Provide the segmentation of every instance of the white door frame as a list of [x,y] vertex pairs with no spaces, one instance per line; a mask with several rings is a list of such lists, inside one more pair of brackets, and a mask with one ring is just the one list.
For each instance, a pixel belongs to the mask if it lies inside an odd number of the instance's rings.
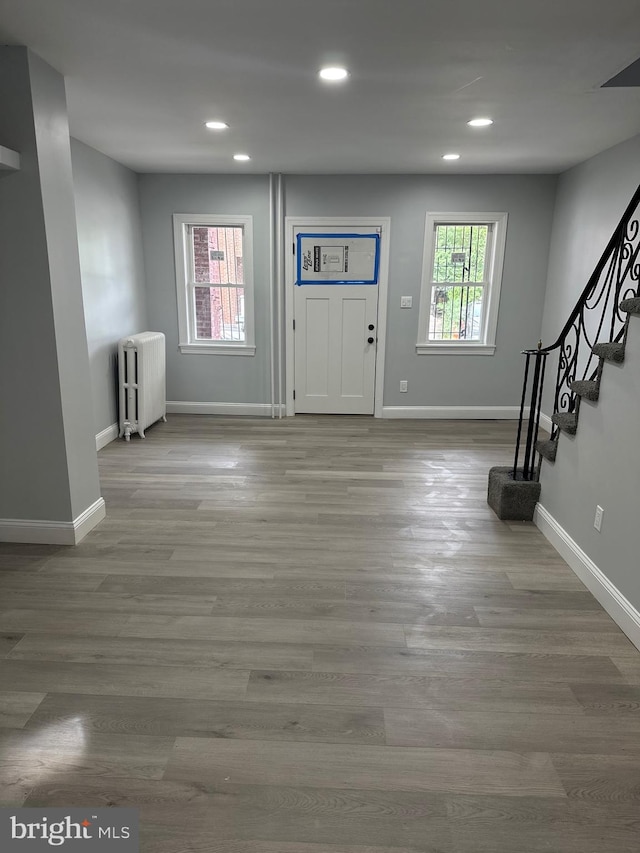
[[386,338],[389,257],[390,230],[391,217],[334,217],[286,216],[285,221],[285,280],[284,284],[285,296],[285,362],[286,366],[285,383],[286,416],[295,415],[295,406],[293,397],[295,370],[295,346],[293,326],[294,312],[294,283],[295,277],[294,256],[291,248],[295,242],[294,232],[296,228],[324,227],[353,228],[365,227],[381,229],[381,247],[379,272],[376,362],[376,370],[374,396],[374,417],[383,418],[384,371]]

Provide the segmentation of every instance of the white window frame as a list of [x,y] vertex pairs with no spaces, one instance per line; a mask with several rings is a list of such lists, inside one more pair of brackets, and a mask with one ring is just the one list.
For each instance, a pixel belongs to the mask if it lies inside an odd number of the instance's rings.
[[[508,214],[504,212],[428,212],[426,216],[418,336],[416,351],[419,355],[443,354],[450,355],[494,355],[495,349],[498,315],[504,260]],[[488,261],[487,276],[483,301],[484,308],[480,341],[457,340],[447,341],[430,341],[429,334],[433,265],[434,259],[436,226],[443,224],[466,225],[492,225],[491,249]]]
[[[194,354],[255,356],[255,341],[253,268],[253,239],[252,216],[208,214],[173,214],[173,220],[179,338],[179,348],[182,353]],[[196,338],[194,287],[189,275],[191,250],[189,226],[233,227],[243,227],[243,249],[245,336],[245,341],[223,341],[201,340]]]

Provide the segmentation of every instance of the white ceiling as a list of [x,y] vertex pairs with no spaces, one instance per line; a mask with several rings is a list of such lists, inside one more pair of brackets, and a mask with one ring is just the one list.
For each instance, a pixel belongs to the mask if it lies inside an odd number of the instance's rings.
[[[26,44],[66,76],[72,135],[137,171],[202,172],[364,173],[556,172],[640,132],[640,88],[599,88],[606,81],[640,56],[640,0],[301,0],[0,0],[0,44]],[[330,63],[344,63],[352,72],[347,84],[329,86],[318,81],[317,69]],[[465,121],[477,115],[492,115],[496,124],[487,130],[471,130]],[[231,127],[221,134],[206,130],[203,121],[222,117]],[[253,155],[250,163],[234,163],[231,155],[242,150]],[[445,151],[458,151],[463,159],[451,164],[440,159]]]

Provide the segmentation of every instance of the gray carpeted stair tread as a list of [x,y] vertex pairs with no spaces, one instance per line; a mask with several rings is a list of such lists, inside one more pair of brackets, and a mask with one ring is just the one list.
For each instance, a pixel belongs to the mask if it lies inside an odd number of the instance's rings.
[[535,443],[537,452],[550,462],[554,462],[556,458],[557,448],[558,444],[557,440],[541,440]]
[[563,431],[571,435],[575,435],[577,430],[578,417],[575,412],[568,413],[562,412],[564,413],[555,413],[552,417],[552,422],[558,426]]
[[600,383],[596,380],[578,380],[572,382],[570,387],[573,393],[583,398],[594,402],[598,400]]
[[640,314],[640,296],[623,300],[620,304],[620,309],[625,312],[632,314]]
[[624,360],[625,348],[625,343],[605,342],[607,343],[599,343],[594,346],[592,351],[598,358],[603,358],[607,361],[618,363],[622,363]]

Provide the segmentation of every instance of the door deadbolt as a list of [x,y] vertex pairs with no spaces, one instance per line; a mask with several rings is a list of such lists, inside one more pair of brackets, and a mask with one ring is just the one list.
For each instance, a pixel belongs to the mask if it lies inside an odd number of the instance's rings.
[[367,340],[368,343],[370,344],[374,343],[374,338],[372,337],[368,337]]
[[369,331],[373,331],[375,327],[373,324],[369,324],[368,327]]

